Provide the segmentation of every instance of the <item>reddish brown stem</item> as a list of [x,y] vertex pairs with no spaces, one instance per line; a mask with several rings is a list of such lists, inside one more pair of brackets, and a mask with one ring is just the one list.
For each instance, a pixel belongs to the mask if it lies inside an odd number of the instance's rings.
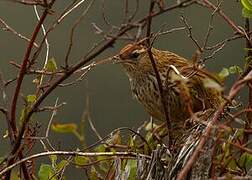
[[[33,33],[32,37],[30,41],[23,59],[23,62],[20,69],[19,73],[15,90],[11,105],[10,114],[10,122],[9,122],[11,129],[10,129],[12,132],[12,145],[16,139],[17,134],[16,119],[16,110],[17,102],[21,87],[26,71],[26,69],[29,59],[30,54],[34,43],[42,25],[48,13],[48,12],[47,8],[43,13]],[[27,172],[25,164],[22,164],[22,168],[25,179],[30,179],[29,176],[28,172]],[[13,157],[9,160],[8,165],[14,163],[15,159],[15,157]],[[10,179],[11,171],[9,171],[6,175],[6,179]],[[19,157],[21,158],[23,157],[22,152],[19,152]]]
[[29,58],[33,45],[42,25],[49,11],[45,10],[42,15],[33,33],[32,37],[28,46],[25,54],[23,60],[23,62],[20,69],[17,81],[17,83],[12,101],[11,105],[10,116],[10,125],[11,125],[14,136],[16,135],[17,129],[15,119],[16,121],[16,107],[18,98],[23,80],[26,72],[26,68],[29,60]]

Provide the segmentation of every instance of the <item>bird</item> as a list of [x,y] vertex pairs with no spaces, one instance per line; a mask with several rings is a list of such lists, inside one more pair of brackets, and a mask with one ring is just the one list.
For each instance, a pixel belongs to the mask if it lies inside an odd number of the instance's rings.
[[161,87],[163,91],[163,96],[171,124],[171,128],[181,128],[188,118],[192,117],[195,113],[209,109],[215,109],[224,101],[223,94],[223,84],[214,74],[198,66],[192,60],[188,60],[170,51],[160,50],[153,47],[150,48],[161,82],[159,85],[148,51],[148,47],[145,43],[142,42],[138,43],[130,43],[121,49],[119,53],[116,57],[123,68],[128,77],[133,96],[141,103],[146,111],[154,118],[158,120],[164,121],[166,120],[159,88]]
[[[165,121],[171,124],[166,126],[169,133],[166,143],[168,148],[172,156],[169,163],[167,172],[168,172],[170,179],[176,179],[177,174],[188,160],[192,152],[194,151],[203,132],[215,111],[225,100],[223,93],[223,82],[213,73],[200,66],[196,61],[187,59],[175,53],[165,50],[160,50],[148,45],[143,41],[130,43],[123,47],[114,58],[122,67],[128,78],[133,96],[141,103],[148,114],[152,117],[165,123]],[[211,166],[211,150],[204,153],[201,164],[193,167],[192,174],[196,177],[207,178],[209,173],[208,171]],[[154,71],[153,61],[157,69]],[[165,113],[168,113],[168,121]],[[162,88],[162,97],[160,90]]]

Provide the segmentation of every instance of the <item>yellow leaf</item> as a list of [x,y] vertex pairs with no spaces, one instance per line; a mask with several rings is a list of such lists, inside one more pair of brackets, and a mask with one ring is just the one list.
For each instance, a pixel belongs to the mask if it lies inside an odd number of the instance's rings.
[[77,131],[77,125],[74,123],[67,123],[63,124],[55,123],[52,125],[52,130],[56,132],[63,133],[73,133]]
[[55,72],[57,70],[57,66],[56,62],[54,58],[50,58],[47,63],[46,66],[46,70],[50,72]]

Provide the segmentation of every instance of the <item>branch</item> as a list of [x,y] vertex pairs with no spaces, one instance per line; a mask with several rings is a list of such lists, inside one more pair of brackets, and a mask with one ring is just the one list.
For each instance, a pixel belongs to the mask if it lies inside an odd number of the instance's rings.
[[[4,27],[2,28],[4,31],[8,31],[13,33],[15,35],[22,39],[23,39],[28,42],[32,41],[31,40],[23,35],[19,33],[14,29],[7,24],[4,20],[0,18],[0,23],[3,24]],[[37,49],[38,47],[38,46],[35,41],[33,44]]]
[[42,15],[40,20],[35,28],[30,42],[27,48],[18,76],[17,83],[12,101],[11,105],[11,109],[10,116],[11,116],[10,121],[10,125],[11,125],[14,136],[15,136],[16,131],[17,131],[15,119],[16,119],[16,106],[18,97],[21,87],[22,82],[26,72],[26,68],[28,63],[30,54],[32,49],[33,44],[35,41],[42,25],[45,19],[48,14],[48,9],[44,10],[43,15]]
[[155,3],[155,1],[153,0],[151,0],[150,4],[149,13],[149,17],[147,21],[147,29],[146,38],[148,49],[147,48],[148,55],[150,59],[152,65],[153,71],[154,69],[155,76],[157,80],[158,88],[160,96],[163,109],[163,112],[165,116],[168,132],[168,142],[170,148],[172,143],[171,134],[171,122],[169,116],[168,108],[166,103],[163,90],[162,83],[159,72],[158,71],[153,55],[151,50],[152,46],[150,41],[151,31],[151,27],[152,19],[151,15],[152,15]]
[[43,152],[31,155],[31,156],[24,158],[9,166],[0,171],[0,176],[9,171],[20,164],[33,159],[45,156],[55,155],[74,156],[94,157],[101,156],[108,157],[106,156],[119,157],[123,157],[121,158],[128,157],[134,157],[132,158],[140,157],[149,160],[151,159],[151,157],[147,155],[142,154],[133,152],[87,152],[69,151],[49,151],[47,152]]
[[229,24],[234,31],[240,34],[244,34],[244,32],[240,29],[239,28],[228,16],[227,17],[223,11],[222,11],[217,7],[209,1],[207,0],[201,0],[206,4],[204,5],[199,3],[199,4],[212,9],[215,11],[217,10],[218,14]]

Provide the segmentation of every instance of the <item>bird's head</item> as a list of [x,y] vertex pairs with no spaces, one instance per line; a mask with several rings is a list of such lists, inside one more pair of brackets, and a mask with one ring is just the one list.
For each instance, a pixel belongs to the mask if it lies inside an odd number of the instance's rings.
[[133,44],[129,44],[122,48],[117,56],[118,62],[118,63],[122,64],[123,68],[129,73],[136,72],[144,69],[147,65],[147,63],[149,67],[149,64],[147,48],[144,44],[136,43],[131,43]]
[[129,63],[134,64],[138,63],[143,56],[147,53],[147,49],[144,45],[140,44],[129,44],[127,45],[123,48],[121,50],[119,54],[119,57],[122,63]]

